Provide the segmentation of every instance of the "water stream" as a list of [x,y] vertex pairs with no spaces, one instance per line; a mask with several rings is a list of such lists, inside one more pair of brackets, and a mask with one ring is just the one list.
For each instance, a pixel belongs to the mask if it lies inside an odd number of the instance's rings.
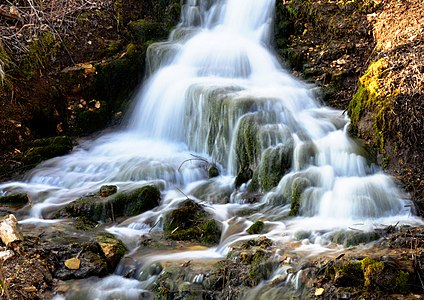
[[[60,222],[43,218],[45,212],[70,202],[82,195],[96,191],[101,185],[112,184],[123,190],[154,183],[162,187],[162,202],[159,208],[134,217],[108,229],[123,240],[132,250],[132,255],[142,263],[149,264],[163,260],[191,258],[214,259],[225,257],[229,246],[237,240],[251,238],[245,230],[258,219],[265,220],[265,235],[275,241],[286,243],[294,240],[297,232],[309,232],[307,240],[299,245],[299,250],[314,253],[328,250],[330,232],[353,227],[364,231],[396,223],[415,225],[423,222],[413,215],[408,198],[396,185],[393,180],[367,159],[365,152],[347,133],[349,118],[341,112],[321,105],[314,95],[314,88],[292,77],[280,64],[273,54],[271,45],[275,0],[223,0],[207,1],[183,0],[181,23],[172,32],[168,41],[151,45],[147,58],[149,77],[135,99],[128,127],[79,145],[71,154],[46,161],[28,173],[24,181],[0,183],[0,193],[23,191],[29,194],[34,204],[28,217],[20,223]],[[147,220],[160,219],[164,213],[185,199],[185,195],[207,204],[208,209],[224,227],[220,244],[213,248],[163,254],[137,254],[137,240],[152,229]],[[144,281],[122,278],[118,269],[115,275],[90,285],[91,289],[89,299],[109,299],[118,293],[122,299],[136,299],[153,278],[148,278]],[[181,164],[195,154],[217,164],[222,175],[209,180],[203,161],[192,161]],[[254,179],[235,189],[234,180],[241,167],[247,166],[254,172]],[[262,196],[253,204],[246,200],[246,193],[253,180],[257,181]],[[296,217],[288,217],[295,192],[302,199]],[[255,208],[251,215],[238,216],[237,212],[246,208]]]

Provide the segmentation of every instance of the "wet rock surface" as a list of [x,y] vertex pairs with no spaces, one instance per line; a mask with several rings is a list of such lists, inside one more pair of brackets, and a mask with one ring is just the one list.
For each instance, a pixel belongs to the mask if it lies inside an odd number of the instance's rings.
[[54,225],[42,227],[30,225],[19,226],[23,233],[22,240],[7,247],[9,254],[1,258],[0,274],[2,282],[2,294],[9,299],[47,299],[51,298],[57,285],[63,280],[87,278],[93,276],[104,276],[113,272],[120,260],[127,251],[122,242],[99,228],[90,232],[77,230],[71,222],[62,222]]

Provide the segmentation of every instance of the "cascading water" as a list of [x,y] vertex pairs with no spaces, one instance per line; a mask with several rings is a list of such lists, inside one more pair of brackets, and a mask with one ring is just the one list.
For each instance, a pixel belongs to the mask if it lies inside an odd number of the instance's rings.
[[[245,229],[256,220],[264,219],[267,230],[266,235],[275,240],[285,241],[299,230],[315,232],[315,236],[306,247],[311,251],[326,246],[326,234],[332,230],[346,229],[354,224],[365,230],[379,224],[401,223],[410,224],[423,223],[420,219],[413,217],[405,199],[392,180],[367,161],[363,150],[345,133],[350,121],[341,112],[321,106],[314,98],[312,89],[289,75],[279,64],[269,49],[275,0],[229,0],[203,1],[183,0],[181,23],[171,34],[169,41],[152,45],[149,50],[147,59],[150,76],[137,98],[128,128],[117,133],[109,134],[80,146],[69,155],[44,162],[27,174],[25,182],[11,182],[0,185],[0,194],[23,191],[29,194],[34,204],[30,217],[22,222],[51,222],[43,219],[43,211],[71,202],[80,196],[95,191],[103,184],[114,184],[123,190],[149,183],[159,183],[163,188],[163,198],[160,208],[132,218],[110,229],[129,245],[138,246],[134,242],[138,236],[151,230],[146,220],[153,217],[159,220],[164,212],[183,199],[179,189],[201,201],[209,202],[210,210],[224,228],[220,246],[203,251],[180,253],[174,257],[223,257],[228,245],[237,240],[246,238]],[[131,286],[131,292],[142,290],[145,285],[135,281],[126,282],[122,277],[113,276],[96,285],[100,293],[126,285]],[[243,221],[233,218],[236,211],[246,206],[245,196],[251,189],[263,195],[256,205],[255,214],[243,217]],[[181,164],[194,153],[218,164],[223,176],[208,180],[202,161]],[[238,171],[247,167],[252,173],[252,179],[235,190],[233,181]],[[150,261],[159,261],[161,256],[145,258]],[[296,216],[288,219],[288,214]]]

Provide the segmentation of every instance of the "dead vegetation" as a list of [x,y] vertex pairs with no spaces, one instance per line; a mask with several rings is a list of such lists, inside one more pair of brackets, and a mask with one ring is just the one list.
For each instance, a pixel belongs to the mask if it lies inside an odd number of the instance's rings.
[[368,16],[373,26],[373,34],[376,44],[376,53],[374,61],[384,57],[388,64],[382,79],[379,83],[381,92],[394,97],[391,112],[385,116],[387,125],[385,135],[385,153],[387,161],[390,161],[389,168],[404,184],[406,188],[418,203],[418,208],[423,214],[424,204],[424,134],[423,129],[424,121],[424,3],[420,0],[410,0],[406,1],[397,0],[393,1],[385,1],[383,8],[375,14]]
[[17,55],[25,53],[29,50],[29,46],[33,41],[38,39],[46,32],[51,32],[64,44],[64,37],[72,34],[72,28],[76,25],[78,17],[84,12],[90,10],[104,10],[111,9],[110,2],[93,0],[92,1],[84,0],[20,0],[13,2],[6,0],[4,5],[0,5],[0,35],[5,48],[11,53]]

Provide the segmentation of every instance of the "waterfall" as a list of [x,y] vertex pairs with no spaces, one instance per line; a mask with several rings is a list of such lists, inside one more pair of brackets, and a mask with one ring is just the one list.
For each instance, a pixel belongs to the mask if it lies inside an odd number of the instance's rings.
[[[34,204],[28,222],[41,221],[45,209],[62,206],[85,194],[94,192],[103,184],[114,184],[123,189],[154,182],[162,185],[165,199],[161,209],[166,209],[179,189],[204,201],[211,199],[211,205],[220,202],[216,215],[223,223],[233,206],[243,202],[243,193],[252,188],[261,195],[260,202],[264,210],[258,214],[277,224],[273,227],[291,233],[299,229],[322,230],[347,226],[359,221],[363,224],[382,224],[393,221],[409,224],[422,223],[418,218],[413,217],[407,198],[396,186],[393,180],[367,159],[365,152],[348,134],[349,119],[343,112],[323,106],[315,98],[311,87],[294,78],[282,67],[272,51],[271,44],[275,0],[223,0],[207,1],[185,0],[182,4],[181,22],[172,32],[168,41],[154,44],[149,48],[147,60],[149,76],[135,100],[128,127],[80,145],[69,155],[44,162],[27,174],[25,181],[0,184],[0,195],[20,191],[28,193]],[[217,164],[222,171],[220,178],[209,181],[202,162],[181,163],[190,158],[193,153]],[[253,176],[236,190],[233,183],[235,176],[243,168],[250,170]],[[287,218],[291,206],[296,208],[290,212],[293,218]],[[143,223],[144,217],[140,217],[136,222]],[[128,225],[122,224],[116,231]],[[154,214],[160,215],[160,209]]]
[[[296,233],[308,237],[306,242],[299,243],[299,248],[310,253],[322,251],[331,243],[331,233],[350,228],[364,230],[395,223],[415,225],[424,223],[414,216],[408,199],[396,185],[393,179],[385,174],[367,158],[366,151],[348,135],[349,118],[341,111],[322,106],[314,96],[313,88],[292,77],[273,54],[271,44],[275,0],[183,0],[180,24],[171,32],[169,40],[149,46],[146,59],[148,78],[135,98],[128,127],[80,144],[71,154],[46,161],[27,173],[24,181],[0,183],[0,195],[26,191],[33,203],[29,217],[20,223],[57,222],[61,220],[43,220],[43,212],[64,206],[81,196],[96,192],[101,185],[112,184],[123,190],[153,183],[162,187],[162,201],[156,209],[134,217],[108,229],[135,250],[141,235],[149,232],[151,224],[160,224],[161,216],[182,200],[182,192],[196,200],[206,202],[215,219],[222,224],[223,231],[220,244],[207,250],[160,254],[149,257],[134,257],[146,261],[224,257],[233,242],[249,238],[245,230],[256,220],[264,220],[265,236],[284,244],[296,240]],[[116,274],[87,287],[89,298],[106,299],[111,295],[125,299],[136,299],[155,278],[150,278],[146,283],[121,277]],[[218,178],[209,179],[202,160],[183,163],[195,155],[216,164],[222,173]],[[246,171],[251,176],[235,187],[235,178],[240,171]],[[245,207],[254,208],[251,214],[236,214]],[[249,193],[254,193],[256,203],[251,204]]]

